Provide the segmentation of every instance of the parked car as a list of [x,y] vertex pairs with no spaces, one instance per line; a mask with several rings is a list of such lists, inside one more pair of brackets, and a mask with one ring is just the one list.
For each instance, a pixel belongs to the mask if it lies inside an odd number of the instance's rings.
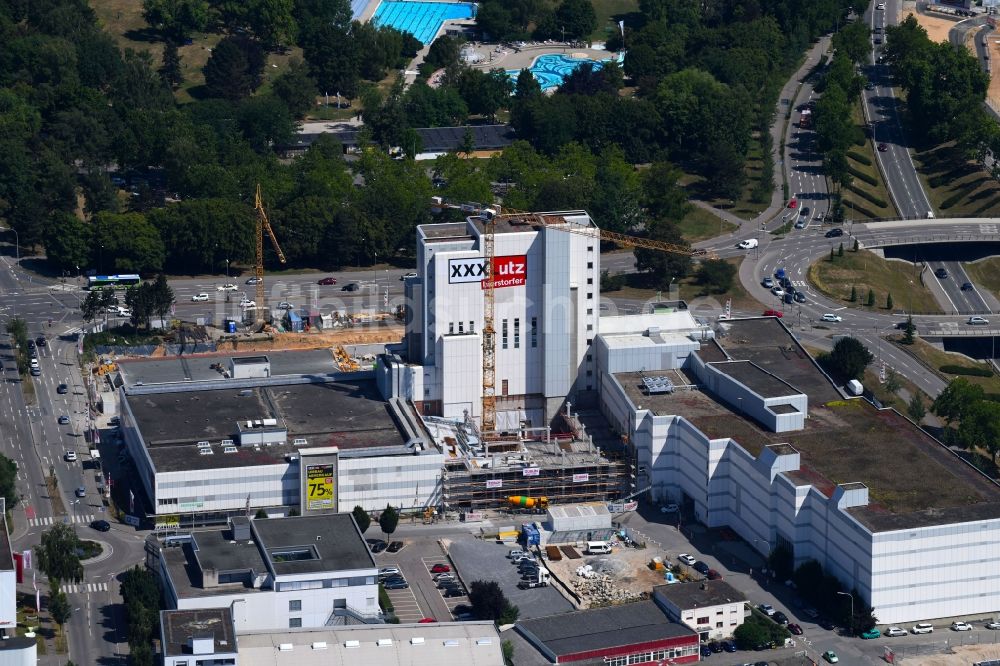
[[405,542],[401,541],[393,541],[388,545],[387,550],[388,552],[395,553],[399,552],[405,545]]
[[887,637],[893,637],[904,636],[908,633],[903,629],[899,627],[892,626],[887,628],[883,635]]
[[967,322],[968,325],[989,325],[989,320],[981,316],[970,316]]
[[399,568],[395,566],[389,566],[380,568],[378,574],[381,577],[388,577],[392,575],[397,575],[401,573]]
[[448,565],[443,563],[438,563],[433,565],[431,569],[431,573],[439,573],[450,572],[452,568]]
[[803,293],[799,291],[795,291],[793,298],[796,303],[806,303],[807,299]]
[[949,277],[949,273],[946,269],[942,267],[935,270],[935,276],[939,279],[945,279]]
[[263,281],[262,278],[259,278],[255,276],[251,277],[245,281],[246,286],[247,285],[256,285]]
[[372,553],[384,551],[387,545],[386,542],[379,539],[367,539],[366,541],[368,544],[370,549]]
[[985,628],[993,630],[1000,629],[1000,622],[996,621],[989,621],[991,622],[987,622],[984,626]]
[[780,298],[785,295],[785,291],[782,287],[778,286],[774,286],[771,290],[772,294]]
[[771,617],[776,622],[783,625],[787,624],[789,620],[788,619],[787,615],[780,611],[776,611]]
[[862,639],[870,640],[878,638],[882,636],[880,631],[877,627],[873,627],[868,630],[861,633],[860,635]]
[[675,513],[679,511],[679,506],[675,503],[669,503],[661,506],[661,513]]
[[360,290],[360,285],[357,283],[350,283],[344,286],[340,290],[350,292],[355,292]]
[[737,651],[737,646],[735,642],[730,640],[726,640],[728,641],[723,641],[722,646],[724,651],[728,653],[733,653]]
[[678,560],[688,566],[694,566],[697,561],[695,558],[690,555],[685,553],[682,553],[677,556]]
[[829,663],[838,663],[839,659],[835,652],[831,650],[827,650],[829,651],[824,652],[822,656]]
[[35,341],[37,346],[40,347],[46,347],[47,345],[47,341],[44,337],[40,336],[35,339]]
[[508,552],[507,557],[509,559],[513,559],[516,557],[520,557],[521,554],[527,552],[522,549],[513,549]]
[[453,597],[460,597],[465,596],[465,592],[460,588],[456,587],[452,587],[444,590],[442,596],[446,598]]
[[66,384],[62,383],[57,386],[57,393],[60,394],[64,394],[68,393],[68,387]]
[[783,312],[771,309],[768,309],[763,312],[762,316],[769,317],[783,318]]
[[772,278],[769,276],[763,278],[761,284],[765,287],[769,289],[774,286],[774,282]]
[[773,616],[776,612],[772,605],[764,603],[757,605],[758,610],[765,614],[769,616]]
[[232,283],[227,283],[222,285],[217,286],[217,291],[237,291],[237,286]]
[[400,276],[400,281],[405,281],[406,279],[410,279],[415,278],[418,276],[416,272],[409,272],[404,274]]
[[40,376],[41,372],[39,367],[37,365],[30,367],[30,374],[33,376]]
[[802,635],[803,631],[800,625],[796,623],[789,623],[786,628],[794,635]]
[[831,322],[842,322],[842,317],[838,315],[830,313],[824,313],[821,318],[822,321]]
[[706,577],[710,580],[722,580],[722,576],[717,570],[713,569],[709,569],[706,573]]
[[954,621],[951,625],[951,630],[956,631],[970,631],[974,628],[970,624],[964,621]]
[[383,583],[384,589],[389,590],[402,589],[406,589],[409,587],[408,583],[404,580],[390,580]]
[[35,349],[36,345],[36,342],[32,339],[28,339],[27,341],[27,345],[29,349],[29,350],[34,349]]
[[455,577],[453,573],[445,573],[439,574],[435,576],[434,580],[438,582],[448,582],[455,581]]
[[713,653],[710,647],[706,644],[702,644],[700,648],[700,653],[702,657],[711,657]]
[[336,285],[338,280],[334,277],[327,277],[319,280],[317,285],[325,286]]
[[934,628],[932,624],[928,623],[919,623],[914,625],[911,629],[911,634],[928,634],[933,632]]
[[825,237],[828,238],[841,237],[844,233],[842,229],[838,227],[839,228],[834,228],[829,230],[825,233]]
[[439,622],[434,618],[430,617],[426,617],[421,619],[416,623],[421,624],[426,624],[435,623]]
[[200,293],[192,295],[191,300],[193,302],[199,302],[208,301],[209,297],[208,293]]

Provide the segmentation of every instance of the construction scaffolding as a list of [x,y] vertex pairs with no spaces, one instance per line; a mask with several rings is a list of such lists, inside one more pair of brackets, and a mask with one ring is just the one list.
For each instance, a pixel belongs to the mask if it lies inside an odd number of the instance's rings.
[[553,432],[551,428],[528,428],[502,439],[482,439],[473,421],[463,423],[432,417],[425,417],[429,430],[445,451],[442,494],[444,509],[469,510],[510,508],[509,497],[546,498],[549,504],[576,503],[594,501],[603,502],[626,495],[634,486],[634,469],[619,455],[609,455],[598,448],[582,423],[574,416],[563,414],[564,432]]

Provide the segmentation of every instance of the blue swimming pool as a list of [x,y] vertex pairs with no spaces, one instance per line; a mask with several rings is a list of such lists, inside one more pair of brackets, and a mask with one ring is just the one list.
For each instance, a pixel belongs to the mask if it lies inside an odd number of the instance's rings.
[[[559,86],[569,74],[584,63],[592,63],[595,70],[600,69],[604,63],[616,59],[612,57],[599,61],[583,58],[575,58],[561,54],[547,54],[538,57],[529,69],[544,91]],[[515,83],[520,70],[507,70],[508,74]]]
[[475,16],[475,5],[470,3],[454,2],[434,2],[399,0],[384,0],[378,7],[373,16],[372,20],[376,25],[392,27],[402,31],[411,33],[421,43],[426,44],[434,39],[444,21],[454,19],[467,19]]

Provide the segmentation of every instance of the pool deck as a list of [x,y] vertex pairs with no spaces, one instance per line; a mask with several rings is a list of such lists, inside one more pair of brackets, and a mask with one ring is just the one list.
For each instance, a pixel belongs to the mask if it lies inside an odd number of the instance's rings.
[[602,49],[584,48],[567,44],[557,43],[544,43],[530,44],[521,48],[516,52],[509,48],[503,50],[499,53],[496,52],[497,44],[484,44],[478,43],[473,43],[473,47],[482,57],[482,61],[471,66],[479,69],[488,70],[499,68],[510,70],[517,69],[530,68],[538,57],[549,54],[559,54],[569,56],[576,54],[585,54],[586,58],[593,60],[602,60],[612,57],[615,53]]

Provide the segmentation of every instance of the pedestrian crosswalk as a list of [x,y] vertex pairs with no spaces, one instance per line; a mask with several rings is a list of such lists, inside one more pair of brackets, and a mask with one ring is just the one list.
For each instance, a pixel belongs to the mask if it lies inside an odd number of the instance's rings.
[[96,592],[105,592],[109,590],[109,586],[107,582],[100,583],[65,584],[61,584],[61,590],[69,594]]
[[72,335],[83,332],[81,331],[83,330],[79,327],[74,327],[66,330],[61,334],[64,335]]
[[792,281],[792,285],[797,288],[803,288],[807,286],[807,282],[803,280],[798,280],[800,281]]
[[57,523],[80,524],[84,524],[92,522],[96,517],[92,514],[73,514],[73,515],[61,517],[46,517],[28,518],[28,524],[32,527],[39,527],[51,525]]

